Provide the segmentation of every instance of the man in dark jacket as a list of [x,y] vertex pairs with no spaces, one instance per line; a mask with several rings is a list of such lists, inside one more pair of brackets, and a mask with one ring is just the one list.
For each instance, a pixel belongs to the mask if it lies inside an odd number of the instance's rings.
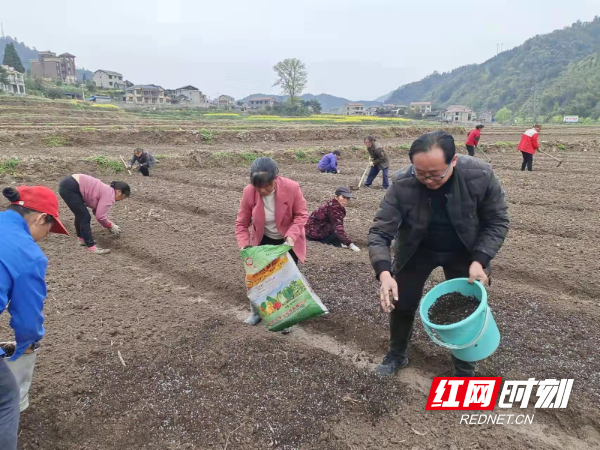
[[[382,376],[391,375],[408,364],[407,349],[412,333],[414,318],[422,296],[424,285],[431,272],[438,266],[443,267],[446,279],[468,277],[470,282],[478,280],[484,283],[488,280],[485,271],[503,244],[509,227],[508,209],[503,190],[490,165],[478,159],[456,155],[454,139],[446,132],[436,131],[422,135],[412,144],[409,154],[412,165],[394,174],[392,187],[387,191],[369,231],[368,244],[371,263],[381,283],[380,301],[382,310],[390,314],[390,350],[375,372]],[[473,362],[462,361],[452,356],[455,376],[472,376],[477,365]],[[393,269],[390,254],[390,244],[395,239]]]
[[388,175],[388,171],[390,163],[387,155],[380,144],[376,143],[376,139],[372,136],[368,136],[365,138],[365,142],[370,158],[371,168],[364,187],[370,187],[380,171],[382,172],[382,188],[386,190],[389,186]]
[[149,169],[153,167],[157,163],[153,155],[146,151],[140,148],[135,148],[133,156],[129,163],[128,168],[132,168],[137,161],[139,167],[138,169],[140,173],[145,176],[149,176]]

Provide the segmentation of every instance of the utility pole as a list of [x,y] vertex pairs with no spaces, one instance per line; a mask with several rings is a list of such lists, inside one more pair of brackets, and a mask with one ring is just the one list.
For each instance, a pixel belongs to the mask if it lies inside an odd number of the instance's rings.
[[3,27],[3,23],[0,23],[0,25],[2,33],[2,38],[4,39],[5,37]]

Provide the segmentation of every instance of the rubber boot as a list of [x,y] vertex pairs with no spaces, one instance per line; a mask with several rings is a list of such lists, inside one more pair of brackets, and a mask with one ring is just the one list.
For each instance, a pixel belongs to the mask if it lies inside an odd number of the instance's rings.
[[252,302],[250,302],[251,312],[251,314],[242,322],[250,325],[254,325],[258,324],[261,320],[261,318],[258,310]]
[[393,311],[390,315],[390,349],[384,358],[381,364],[376,368],[375,373],[381,377],[394,375],[397,371],[407,366],[408,364],[407,349],[412,335],[414,324],[414,315]]
[[477,362],[470,362],[461,360],[457,358],[452,354],[451,357],[453,365],[454,365],[453,376],[458,377],[473,377],[477,366]]

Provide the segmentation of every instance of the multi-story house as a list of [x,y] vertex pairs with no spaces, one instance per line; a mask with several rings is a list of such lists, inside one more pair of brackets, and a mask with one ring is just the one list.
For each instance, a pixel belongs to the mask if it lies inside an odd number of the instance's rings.
[[469,108],[465,106],[459,105],[449,105],[444,114],[444,119],[446,122],[459,123],[467,123],[475,120],[476,116],[474,112]]
[[234,106],[235,104],[235,100],[233,97],[226,95],[220,95],[217,99],[216,103],[219,108],[230,108]]
[[73,84],[77,82],[77,78],[75,62],[75,56],[68,53],[64,53],[58,56],[54,53],[49,51],[42,51],[44,52],[39,52],[37,60],[30,60],[31,72],[32,76],[36,77],[60,81],[67,83]]
[[431,102],[411,102],[410,107],[411,105],[411,110],[412,109],[419,113],[424,114],[431,112],[432,110]]
[[363,103],[354,102],[350,102],[345,104],[345,105],[341,107],[340,112],[343,115],[365,115],[366,111],[365,107]]
[[106,89],[124,89],[125,85],[122,74],[113,71],[101,70],[94,71],[93,80],[96,85],[96,87]]
[[248,109],[255,110],[268,107],[272,107],[278,104],[276,97],[271,96],[269,97],[255,97],[248,101]]
[[178,101],[178,103],[183,103],[193,105],[204,105],[208,106],[206,96],[197,88],[188,84],[187,86],[181,87],[175,90],[175,97]]
[[149,85],[135,85],[126,89],[125,99],[126,103],[151,104],[166,104],[165,92],[162,87],[151,84]]
[[25,95],[26,93],[24,79],[23,74],[15,70],[14,68],[7,65],[1,65],[2,69],[6,72],[7,83],[0,82],[0,91],[2,91],[13,94]]

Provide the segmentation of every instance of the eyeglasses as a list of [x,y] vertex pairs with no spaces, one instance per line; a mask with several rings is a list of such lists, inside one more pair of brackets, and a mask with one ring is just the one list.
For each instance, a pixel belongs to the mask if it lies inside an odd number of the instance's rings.
[[442,180],[446,177],[448,173],[452,163],[450,163],[447,168],[443,175],[439,176],[439,175],[434,176],[420,175],[416,174],[414,168],[414,164],[411,168],[411,170],[412,176],[418,179],[423,180],[431,180],[435,181]]

